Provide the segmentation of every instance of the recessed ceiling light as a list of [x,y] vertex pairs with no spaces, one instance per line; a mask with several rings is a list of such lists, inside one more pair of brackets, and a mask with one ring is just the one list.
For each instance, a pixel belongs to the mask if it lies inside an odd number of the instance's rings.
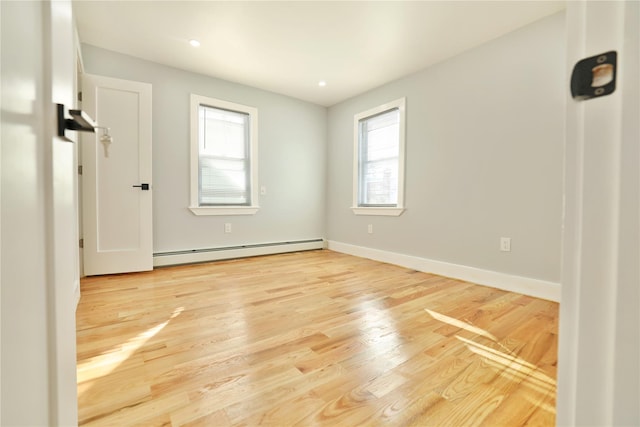
[[323,87],[327,86],[327,82],[323,80],[322,80],[318,82],[318,86]]
[[200,46],[200,42],[197,40],[193,39],[192,38],[189,42],[191,46],[195,47],[199,47]]

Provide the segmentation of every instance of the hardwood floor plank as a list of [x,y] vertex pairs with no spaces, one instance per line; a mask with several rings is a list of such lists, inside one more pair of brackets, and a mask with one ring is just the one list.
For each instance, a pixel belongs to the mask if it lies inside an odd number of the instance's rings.
[[96,427],[133,426],[172,426],[170,415],[171,411],[189,404],[189,400],[186,394],[179,392],[145,401],[137,405],[125,406],[111,412],[105,413],[88,420],[80,420],[80,424],[85,426]]
[[77,311],[78,394],[81,426],[186,426],[323,425],[366,426],[555,425],[555,380],[557,360],[558,304],[513,293],[324,250],[155,269],[151,272],[83,278],[82,298]]

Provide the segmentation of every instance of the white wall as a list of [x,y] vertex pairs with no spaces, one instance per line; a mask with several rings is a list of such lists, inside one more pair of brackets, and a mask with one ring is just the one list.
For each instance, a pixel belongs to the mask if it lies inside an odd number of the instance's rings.
[[[329,240],[496,272],[557,283],[560,279],[563,143],[564,133],[565,47],[564,14],[560,13],[544,19],[427,69],[331,107],[328,116],[328,175],[327,236]],[[407,97],[405,214],[399,217],[355,216],[352,212],[353,115],[400,97]],[[500,236],[512,237],[512,252],[499,252]],[[374,234],[367,234],[367,224],[373,224]]]
[[[320,238],[324,237],[326,108],[273,93],[200,75],[127,56],[88,45],[83,45],[83,57],[85,69],[88,73],[151,83],[153,87],[153,174],[154,208],[154,252],[162,252]],[[255,216],[196,216],[189,211],[189,93],[221,99],[258,108],[259,118],[259,186],[266,186],[267,194],[259,198],[260,210]],[[232,223],[232,233],[224,234],[224,223]]]
[[75,287],[78,281],[75,176],[75,144],[61,140],[56,134],[55,103],[73,106],[74,49],[71,1],[13,2],[2,1],[0,5],[1,11],[2,160],[1,174],[2,292],[1,320],[2,329],[1,388],[2,426],[77,425],[75,345]]

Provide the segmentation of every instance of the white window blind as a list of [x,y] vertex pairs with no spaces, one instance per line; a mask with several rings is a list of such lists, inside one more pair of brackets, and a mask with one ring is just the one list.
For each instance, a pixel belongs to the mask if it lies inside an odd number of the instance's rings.
[[394,108],[373,116],[362,118],[358,124],[359,152],[358,206],[394,207],[398,205],[400,138],[400,113],[399,108]]
[[199,104],[198,112],[199,120],[199,186],[198,190],[200,206],[237,205],[251,205],[250,152],[250,115],[246,113],[227,110]]

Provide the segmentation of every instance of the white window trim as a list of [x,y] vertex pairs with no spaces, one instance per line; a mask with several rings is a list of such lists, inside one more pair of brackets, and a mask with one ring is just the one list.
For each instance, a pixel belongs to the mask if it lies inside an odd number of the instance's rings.
[[[351,209],[355,215],[400,216],[404,211],[405,158],[406,99],[404,97],[354,115],[354,129],[353,133],[354,137],[353,158],[353,196]],[[399,149],[400,151],[398,159],[398,197],[397,206],[393,207],[358,206],[359,162],[359,120],[390,110],[398,107],[400,115],[399,122]]]
[[202,206],[196,207],[190,206],[189,208],[193,214],[198,216],[213,215],[254,215],[259,210],[259,206]]
[[405,208],[399,207],[352,207],[351,209],[355,215],[395,216],[400,216],[404,212]]
[[[208,97],[191,94],[190,101],[190,142],[191,146],[190,159],[190,204],[189,209],[196,215],[253,215],[259,210],[258,199],[259,195],[258,186],[258,112],[256,108]],[[198,194],[199,190],[198,180],[199,154],[199,120],[198,109],[201,104],[213,107],[246,113],[250,115],[250,131],[249,154],[251,169],[250,173],[251,187],[251,205],[247,206],[200,206]]]

